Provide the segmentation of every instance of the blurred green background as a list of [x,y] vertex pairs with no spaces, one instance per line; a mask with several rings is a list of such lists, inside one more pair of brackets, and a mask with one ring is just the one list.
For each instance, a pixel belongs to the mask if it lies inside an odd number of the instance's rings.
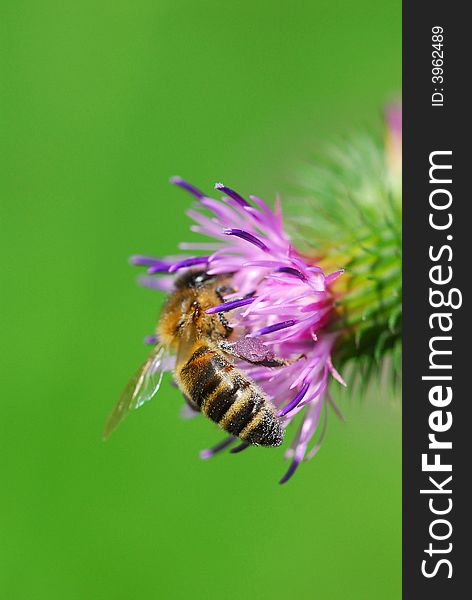
[[178,417],[182,399],[167,383],[155,399],[127,420],[105,445],[100,436],[104,420],[130,375],[148,352],[141,339],[152,332],[162,299],[161,294],[138,288],[126,257],[133,253],[167,254],[174,251],[177,241],[187,239],[189,196],[167,184],[170,175],[180,174],[208,191],[216,180],[272,200],[277,192],[288,191],[300,164],[329,137],[377,122],[383,103],[401,89],[401,6],[399,0],[285,2],[149,1],[2,1],[0,11],[1,67],[0,116],[1,228],[2,414],[0,422],[1,493],[0,598],[13,599],[301,598],[354,599],[400,598],[401,558],[401,450],[399,405],[380,398],[362,402],[345,392],[341,400],[347,423],[332,418],[324,447],[312,462],[304,464],[286,487],[276,484],[286,467],[282,450],[254,450],[200,462],[197,451],[220,440],[222,435],[206,420],[183,421]]

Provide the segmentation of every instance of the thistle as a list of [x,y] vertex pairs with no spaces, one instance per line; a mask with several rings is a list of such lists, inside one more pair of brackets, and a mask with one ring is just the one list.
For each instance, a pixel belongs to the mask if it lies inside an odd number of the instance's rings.
[[336,300],[336,315],[330,326],[331,330],[340,332],[336,353],[337,364],[342,367],[351,385],[359,381],[363,390],[372,379],[371,375],[382,370],[390,376],[393,387],[399,383],[401,368],[401,330],[402,320],[401,297],[401,107],[393,105],[386,110],[386,125],[383,137],[359,136],[328,149],[315,167],[307,171],[305,184],[298,189],[293,205],[294,216],[292,220],[294,237],[312,254],[317,255],[320,266],[341,265],[345,270],[344,276],[333,289]]
[[[211,197],[181,178],[175,177],[170,181],[195,197],[196,206],[187,212],[193,222],[191,230],[212,239],[207,242],[179,244],[182,251],[195,253],[159,259],[145,256],[132,256],[133,264],[147,266],[148,274],[139,280],[144,286],[172,292],[176,274],[198,267],[210,275],[225,274],[230,277],[233,291],[225,296],[222,303],[208,309],[208,313],[224,313],[230,326],[244,335],[246,353],[252,340],[260,349],[262,343],[269,355],[287,359],[284,367],[272,368],[241,361],[237,364],[265,393],[275,407],[285,429],[296,419],[299,426],[285,455],[292,462],[280,482],[284,483],[291,477],[301,462],[315,456],[325,435],[328,410],[341,414],[330,393],[331,385],[346,386],[345,378],[352,384],[354,377],[341,377],[340,370],[361,374],[364,382],[381,363],[389,363],[394,381],[398,378],[401,316],[400,241],[400,171],[401,131],[398,127],[398,115],[391,110],[386,138],[381,142],[366,137],[349,142],[345,148],[335,147],[327,153],[322,165],[312,169],[298,199],[289,202],[291,237],[287,232],[279,199],[273,209],[257,196],[245,197],[221,183],[215,184],[217,198]],[[201,458],[208,458],[230,446],[237,438],[229,437],[213,448],[202,451]],[[249,445],[244,443],[233,448],[232,452],[244,451]]]

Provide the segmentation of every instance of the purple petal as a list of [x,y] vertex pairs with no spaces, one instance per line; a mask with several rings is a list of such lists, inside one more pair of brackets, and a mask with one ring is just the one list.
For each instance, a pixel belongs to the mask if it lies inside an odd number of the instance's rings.
[[280,267],[281,261],[267,260],[255,260],[253,261],[249,261],[245,263],[243,263],[242,267],[250,267],[255,266],[267,268],[276,268]]
[[284,321],[273,325],[264,327],[253,334],[254,335],[263,335],[281,330],[293,326],[299,322],[296,320],[292,319],[290,320]]
[[161,259],[154,257],[147,256],[141,255],[134,255],[129,258],[130,264],[138,266],[149,266],[157,264],[166,264]]
[[257,196],[253,195],[248,196],[253,202],[259,206],[259,208],[263,210],[268,216],[273,216],[273,212],[266,202]]
[[340,420],[340,421],[345,422],[345,419],[340,409],[334,401],[332,397],[328,392],[327,395],[327,400],[330,405],[334,411],[336,415]]
[[280,410],[278,411],[277,416],[285,416],[289,412],[295,408],[300,403],[307,392],[309,387],[309,383],[305,382],[299,391],[296,395],[290,402],[290,403]]
[[151,275],[157,273],[170,272],[170,269],[172,265],[173,264],[162,261],[158,261],[148,268],[147,272]]
[[240,299],[223,303],[223,304],[212,307],[206,310],[206,314],[211,314],[229,311],[253,303],[257,296],[251,296],[244,298]]
[[241,219],[233,208],[227,205],[222,202],[215,200],[211,198],[204,198],[201,202],[201,204],[213,212],[218,218],[221,222],[230,224],[237,222],[235,221],[241,222]]
[[180,177],[175,176],[170,179],[171,183],[176,185],[187,191],[196,197],[196,198],[201,199],[206,195],[197,188]]
[[336,279],[341,275],[344,273],[344,269],[343,269],[336,271],[326,276],[325,279],[326,283],[330,283]]
[[325,402],[324,411],[324,417],[323,422],[322,429],[317,441],[306,457],[306,460],[313,458],[319,450],[326,434],[328,418],[328,410]]
[[173,264],[169,269],[169,272],[172,273],[178,270],[200,264],[207,264],[210,256],[200,256],[198,257],[194,257],[183,260]]
[[200,458],[207,459],[213,456],[226,448],[230,445],[235,442],[236,438],[232,437],[229,437],[224,440],[211,448],[200,451]]
[[191,230],[201,233],[210,237],[217,238],[222,235],[221,226],[216,219],[207,217],[199,212],[194,210],[188,210],[187,215],[197,223],[199,224],[191,226]]
[[258,209],[249,205],[244,207],[245,212],[251,216],[256,222],[256,225],[267,225],[267,217]]
[[332,362],[331,356],[329,356],[327,360],[327,365],[330,372],[334,379],[340,383],[345,387],[347,387],[347,384],[340,374],[333,365]]
[[249,447],[251,445],[247,442],[244,442],[230,450],[230,453],[235,454],[241,452]]
[[264,242],[252,234],[244,230],[240,229],[224,229],[223,232],[226,235],[233,235],[240,238],[245,240],[255,245],[265,252],[267,252],[269,249]]
[[276,272],[283,273],[285,273],[293,275],[297,277],[303,281],[307,280],[306,276],[300,271],[299,270],[292,267],[281,267],[277,269],[276,268]]
[[146,287],[150,289],[158,290],[167,292],[171,292],[174,288],[174,277],[157,278],[150,276],[142,276],[137,279],[140,286]]
[[285,483],[292,477],[296,470],[300,462],[300,459],[296,458],[295,458],[290,465],[289,469],[287,471],[283,477],[279,482],[279,484],[283,484]]
[[248,202],[239,194],[235,191],[221,183],[217,183],[216,185],[215,183],[215,189],[221,191],[226,194],[242,206],[250,206]]
[[157,335],[149,335],[144,338],[144,343],[152,345],[154,345],[158,343],[159,339]]

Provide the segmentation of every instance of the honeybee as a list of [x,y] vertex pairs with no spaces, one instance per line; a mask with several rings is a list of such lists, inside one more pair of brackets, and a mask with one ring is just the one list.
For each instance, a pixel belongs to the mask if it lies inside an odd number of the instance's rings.
[[200,411],[231,435],[239,438],[247,444],[275,447],[283,443],[284,429],[273,405],[262,389],[234,364],[236,357],[252,363],[272,367],[280,367],[288,363],[284,360],[276,358],[262,343],[253,338],[240,337],[234,341],[234,333],[223,313],[207,314],[206,310],[224,302],[223,296],[233,291],[227,276],[212,276],[203,271],[189,271],[177,279],[174,290],[168,298],[162,312],[157,331],[159,341],[150,356],[128,384],[106,422],[104,433],[106,439],[128,413],[153,397],[160,387],[166,359],[170,353],[175,355],[174,379],[189,405],[196,411]]

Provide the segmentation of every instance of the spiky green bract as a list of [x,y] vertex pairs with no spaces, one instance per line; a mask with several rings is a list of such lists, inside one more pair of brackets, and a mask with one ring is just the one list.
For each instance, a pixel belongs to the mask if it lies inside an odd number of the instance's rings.
[[399,378],[401,363],[401,141],[392,138],[392,132],[385,140],[365,135],[342,141],[328,148],[314,166],[306,169],[303,186],[299,188],[288,208],[292,212],[293,236],[297,244],[329,270],[344,268],[346,272],[333,289],[336,303],[336,318],[330,327],[340,332],[335,357],[336,365],[357,376],[363,384],[368,384],[371,374],[381,366],[388,367],[394,384]]

